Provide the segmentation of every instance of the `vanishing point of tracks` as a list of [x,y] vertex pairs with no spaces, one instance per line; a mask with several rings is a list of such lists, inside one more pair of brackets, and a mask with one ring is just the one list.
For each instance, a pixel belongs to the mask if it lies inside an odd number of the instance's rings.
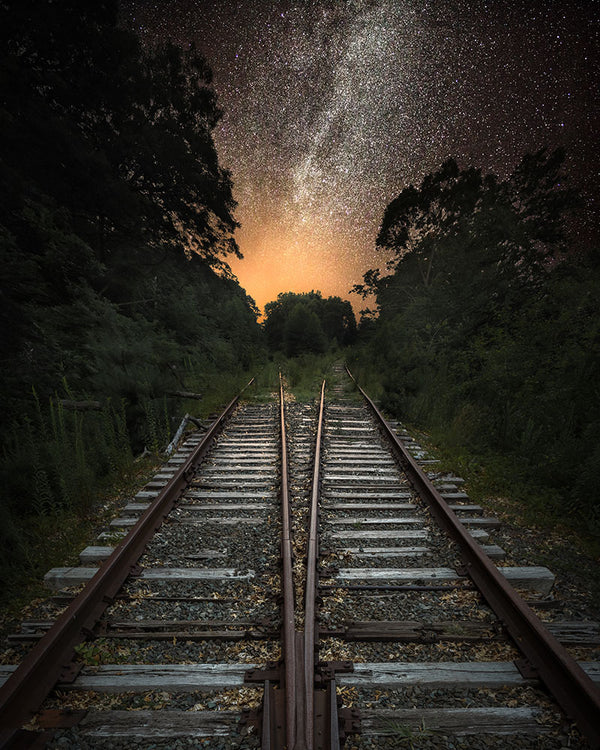
[[588,648],[600,643],[597,623],[567,622],[543,615],[551,605],[552,572],[544,568],[509,566],[492,536],[498,524],[468,500],[457,477],[436,473],[434,464],[397,425],[391,427],[361,390],[361,402],[348,372],[347,385],[326,394],[325,382],[317,405],[288,402],[281,386],[278,405],[233,402],[205,432],[193,433],[115,521],[99,545],[82,551],[81,567],[51,570],[46,579],[60,593],[9,639],[20,665],[0,665],[1,747],[162,748],[194,747],[311,750],[346,748],[503,748],[600,747],[600,666],[592,661],[574,662],[564,644]]

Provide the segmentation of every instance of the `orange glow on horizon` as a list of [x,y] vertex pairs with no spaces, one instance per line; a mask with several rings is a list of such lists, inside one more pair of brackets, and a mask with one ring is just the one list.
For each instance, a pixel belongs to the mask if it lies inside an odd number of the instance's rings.
[[369,267],[369,263],[357,263],[343,242],[333,243],[330,238],[313,235],[310,231],[285,234],[271,227],[262,231],[246,232],[240,229],[237,240],[244,259],[231,258],[228,262],[241,285],[254,300],[262,313],[266,303],[277,299],[278,294],[284,292],[302,293],[319,290],[324,297],[337,296],[350,301],[357,315],[366,305],[357,294],[349,294],[352,284],[361,282],[364,271]]

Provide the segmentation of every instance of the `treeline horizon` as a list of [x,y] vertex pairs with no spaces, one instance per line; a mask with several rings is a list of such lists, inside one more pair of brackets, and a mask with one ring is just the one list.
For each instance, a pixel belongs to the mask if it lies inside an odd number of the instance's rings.
[[514,487],[522,506],[539,511],[539,515],[600,535],[600,320],[598,302],[600,287],[600,247],[580,244],[576,233],[582,202],[575,189],[565,188],[563,150],[542,150],[525,156],[505,181],[475,168],[460,169],[452,158],[424,178],[420,186],[405,188],[385,209],[376,245],[393,256],[386,276],[377,269],[369,270],[355,291],[376,298],[378,313],[364,315],[359,326],[359,346],[351,358],[365,379],[377,388],[383,407],[395,416],[435,433],[446,446],[478,454],[486,472],[497,475],[499,489]]

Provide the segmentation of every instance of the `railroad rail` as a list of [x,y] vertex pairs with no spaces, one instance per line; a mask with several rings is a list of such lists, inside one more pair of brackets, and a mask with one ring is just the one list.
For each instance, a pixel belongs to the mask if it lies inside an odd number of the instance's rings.
[[[436,476],[415,447],[388,422],[349,372],[334,374],[353,383],[354,393],[339,384],[327,400],[325,380],[315,405],[286,404],[284,381],[280,376],[278,407],[240,405],[243,390],[202,435],[193,435],[127,508],[114,527],[128,533],[114,549],[89,547],[88,558],[102,561],[98,569],[82,567],[48,574],[58,587],[89,579],[54,622],[29,622],[13,640],[35,643],[18,668],[0,671],[10,675],[0,690],[0,747],[52,746],[54,731],[80,733],[105,747],[127,747],[128,736],[146,737],[149,744],[181,737],[209,743],[211,737],[229,738],[230,746],[271,750],[341,750],[349,734],[360,748],[359,732],[380,738],[381,747],[394,747],[395,739],[427,734],[430,741],[444,733],[468,736],[540,732],[541,708],[502,709],[488,695],[468,698],[483,705],[456,710],[452,691],[521,690],[543,684],[593,748],[600,748],[600,694],[591,677],[600,678],[598,664],[578,665],[559,642],[582,632],[582,626],[555,623],[554,636],[513,588],[543,590],[531,596],[534,606],[543,606],[553,576],[546,569],[496,566],[489,557],[501,558],[502,549],[487,542],[492,520],[474,515],[479,511],[458,488],[459,478]],[[43,702],[57,684],[63,689],[130,694],[162,695],[154,711],[95,710],[93,702],[81,710],[62,710],[62,696]],[[525,659],[510,661],[435,659],[451,645],[480,643],[497,642],[504,656],[518,648]],[[100,640],[111,658],[139,643],[143,653],[136,662],[108,661],[90,669],[72,657],[85,639]],[[453,706],[422,704],[411,693],[415,685],[450,692]],[[600,643],[600,630],[591,622],[583,642]],[[251,691],[252,711],[243,711],[243,691]],[[228,561],[229,568],[207,567],[215,560]]]
[[458,544],[467,573],[514,640],[524,657],[519,666],[521,673],[534,674],[543,682],[567,715],[575,721],[594,747],[600,747],[600,692],[589,677],[512,587],[475,540],[403,444],[372,400],[356,382],[348,368],[348,374],[366,401],[398,458],[412,485],[427,503],[438,522]]

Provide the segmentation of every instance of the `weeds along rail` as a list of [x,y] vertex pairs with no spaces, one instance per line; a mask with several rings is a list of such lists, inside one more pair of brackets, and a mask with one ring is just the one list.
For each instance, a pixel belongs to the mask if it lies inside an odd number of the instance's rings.
[[[538,613],[552,604],[552,574],[547,569],[507,565],[493,535],[499,525],[466,497],[459,478],[437,473],[421,449],[397,425],[391,426],[338,366],[328,393],[324,382],[318,401],[294,403],[280,382],[279,405],[232,402],[204,437],[193,435],[113,523],[108,541],[83,551],[81,568],[52,570],[47,579],[60,589],[94,576],[52,625],[52,609],[14,635],[15,649],[34,646],[2,690],[2,742],[47,740],[47,747],[164,747],[257,748],[305,750],[417,747],[447,748],[449,739],[462,748],[554,748],[566,738],[587,747],[544,688],[545,684],[595,748],[597,692],[586,673],[598,680],[600,667],[590,660],[577,667],[558,641],[578,645],[582,653],[600,643],[598,623],[549,622],[550,639],[531,611],[511,590],[515,587]],[[101,569],[115,575],[100,589],[93,565],[103,560]],[[450,536],[437,522],[452,508]],[[28,732],[20,729],[49,693]],[[487,577],[473,570],[483,551]],[[107,545],[129,531],[113,552]],[[561,668],[548,668],[557,653]],[[0,666],[0,677],[13,670]],[[528,630],[519,622],[524,611]]]

